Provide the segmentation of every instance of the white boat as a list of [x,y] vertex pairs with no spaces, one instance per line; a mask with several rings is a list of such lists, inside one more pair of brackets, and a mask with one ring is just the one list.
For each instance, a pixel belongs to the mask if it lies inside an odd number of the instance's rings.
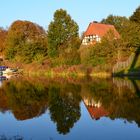
[[10,68],[6,66],[0,66],[0,75],[7,74],[12,74],[17,72],[19,70],[16,68]]
[[11,68],[8,68],[4,70],[3,73],[4,74],[12,74],[13,72]]

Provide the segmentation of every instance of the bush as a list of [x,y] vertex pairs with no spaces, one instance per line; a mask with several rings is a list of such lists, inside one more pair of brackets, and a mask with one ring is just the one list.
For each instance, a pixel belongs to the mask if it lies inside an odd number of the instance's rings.
[[61,53],[58,57],[51,59],[52,65],[53,67],[57,66],[66,65],[70,65],[68,66],[80,64],[81,60],[80,62],[80,55],[76,49],[72,49],[68,52],[65,52]]

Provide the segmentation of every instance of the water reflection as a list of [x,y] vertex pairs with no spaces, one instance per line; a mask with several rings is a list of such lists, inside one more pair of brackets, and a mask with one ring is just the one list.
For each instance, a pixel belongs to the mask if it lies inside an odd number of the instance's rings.
[[74,85],[68,85],[70,86],[65,86],[61,88],[59,87],[51,86],[49,89],[49,107],[51,119],[56,123],[58,132],[65,134],[69,132],[70,128],[72,128],[75,122],[79,120],[81,114],[80,113],[80,105],[79,107],[80,101],[81,99],[79,95],[80,89],[81,88],[78,88]]
[[130,123],[134,121],[140,126],[140,81],[133,79],[108,79],[104,80],[98,79],[67,79],[45,79],[41,78],[36,79],[32,78],[24,78],[20,77],[19,79],[15,78],[8,80],[3,81],[2,87],[0,89],[0,110],[3,114],[7,111],[11,111],[17,120],[26,120],[31,119],[35,117],[39,117],[43,114],[48,110],[50,115],[51,120],[56,124],[57,131],[61,134],[65,134],[69,133],[71,128],[73,128],[76,123],[80,119],[81,115],[81,108],[80,103],[83,102],[89,114],[93,120],[99,120],[103,117],[111,118],[109,119],[113,120],[118,119],[122,119]]

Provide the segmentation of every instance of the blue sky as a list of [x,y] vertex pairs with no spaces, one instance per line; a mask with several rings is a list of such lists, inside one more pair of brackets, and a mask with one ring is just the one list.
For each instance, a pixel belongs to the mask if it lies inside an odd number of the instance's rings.
[[24,20],[28,20],[36,23],[42,26],[46,29],[53,18],[53,13],[54,15],[55,10],[62,8],[66,10],[78,24],[80,28],[80,32],[84,31],[87,27],[90,22],[96,20],[97,22],[111,14],[129,17],[140,4],[140,0],[0,0],[0,26],[5,27],[6,27],[10,26],[12,22],[19,19]]

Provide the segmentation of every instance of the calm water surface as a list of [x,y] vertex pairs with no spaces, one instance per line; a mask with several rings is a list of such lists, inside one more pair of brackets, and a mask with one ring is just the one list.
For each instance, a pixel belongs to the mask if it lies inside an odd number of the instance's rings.
[[69,140],[140,140],[140,80],[130,79],[117,79],[119,78],[111,79],[76,79],[72,78],[66,79],[55,78],[57,79],[33,78],[23,78],[13,78],[6,80],[1,79],[0,96],[0,140]]

